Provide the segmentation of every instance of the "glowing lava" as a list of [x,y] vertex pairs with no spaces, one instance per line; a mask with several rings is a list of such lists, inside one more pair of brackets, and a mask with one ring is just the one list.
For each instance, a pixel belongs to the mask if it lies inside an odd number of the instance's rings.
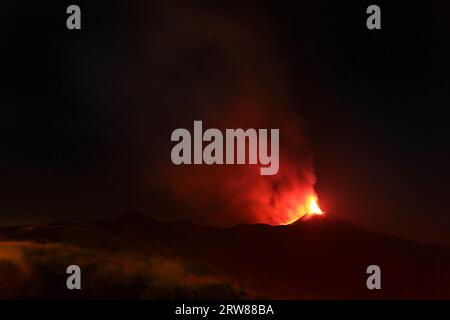
[[321,215],[324,213],[320,207],[318,203],[318,199],[317,195],[314,194],[307,197],[306,202],[304,205],[300,205],[292,212],[290,212],[290,216],[292,217],[286,224],[290,224],[296,221],[305,216],[308,216]]
[[308,201],[308,209],[306,213],[309,215],[317,215],[323,214],[323,212],[319,206],[317,196],[311,196]]

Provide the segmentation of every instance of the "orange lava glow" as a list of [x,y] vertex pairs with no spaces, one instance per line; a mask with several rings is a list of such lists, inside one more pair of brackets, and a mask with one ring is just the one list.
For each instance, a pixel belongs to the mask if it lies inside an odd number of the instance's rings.
[[308,204],[309,209],[306,213],[310,215],[323,214],[323,212],[319,206],[317,196],[311,196],[309,199],[309,206]]
[[308,216],[321,215],[324,213],[320,207],[317,195],[314,194],[307,197],[307,200],[305,205],[299,205],[294,211],[289,214],[292,218],[286,223],[284,224],[290,224],[298,220],[304,216]]

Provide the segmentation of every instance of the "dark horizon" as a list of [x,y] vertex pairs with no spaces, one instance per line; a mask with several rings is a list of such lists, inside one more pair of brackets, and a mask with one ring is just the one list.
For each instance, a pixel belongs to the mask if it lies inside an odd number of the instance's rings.
[[[92,221],[69,221],[48,226],[23,227],[0,229],[0,275],[7,280],[0,285],[0,298],[43,299],[164,299],[180,299],[221,300],[225,299],[253,301],[257,300],[271,301],[281,299],[311,300],[328,299],[337,300],[362,299],[367,300],[448,299],[450,278],[450,248],[420,244],[364,230],[345,221],[331,216],[315,215],[305,217],[299,222],[284,226],[240,225],[228,228],[199,227],[190,223],[170,223],[157,221],[137,214],[129,214],[115,219]],[[62,270],[75,261],[83,271],[83,290],[67,290]],[[375,262],[383,269],[382,290],[368,290],[365,284],[367,264]]]

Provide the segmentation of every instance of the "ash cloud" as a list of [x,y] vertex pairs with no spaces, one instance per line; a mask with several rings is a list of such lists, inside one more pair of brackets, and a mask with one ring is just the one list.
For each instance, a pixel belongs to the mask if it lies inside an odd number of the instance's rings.
[[[17,86],[23,88],[21,108],[16,108],[10,121],[21,133],[12,135],[3,183],[1,209],[7,213],[0,220],[2,224],[50,221],[66,218],[99,218],[136,210],[162,220],[188,220],[196,223],[225,225],[246,222],[263,222],[275,224],[285,221],[305,195],[312,192],[315,180],[311,158],[302,120],[297,111],[301,106],[297,105],[289,84],[289,71],[284,64],[278,41],[283,38],[272,15],[266,15],[268,8],[256,1],[250,5],[228,2],[198,2],[170,1],[158,2],[138,1],[132,5],[120,2],[114,4],[90,3],[84,6],[92,17],[101,16],[102,20],[86,21],[85,36],[75,39],[69,34],[63,34],[68,38],[48,37],[47,48],[60,47],[62,39],[72,44],[49,58],[44,50],[39,58],[50,63],[41,65],[38,74],[60,74],[59,81],[40,79],[22,83],[29,75],[17,76]],[[274,177],[261,177],[257,166],[228,166],[175,167],[170,160],[172,131],[178,128],[192,128],[193,120],[202,120],[205,128],[280,128],[280,170]],[[37,109],[28,89],[49,93],[40,102],[41,108]]]
[[180,109],[168,119],[170,129],[187,128],[193,134],[193,120],[203,120],[203,128],[220,128],[223,133],[226,128],[253,128],[280,129],[280,168],[278,174],[273,176],[259,176],[259,165],[198,165],[186,165],[176,166],[170,163],[170,148],[166,150],[167,158],[159,164],[157,179],[153,182],[178,202],[184,214],[196,222],[213,224],[260,223],[278,224],[290,221],[306,201],[306,197],[314,194],[315,175],[313,171],[312,158],[302,120],[297,111],[299,107],[294,100],[289,83],[288,72],[277,49],[275,28],[263,14],[251,21],[242,16],[216,11],[179,9],[166,16],[166,29],[157,48],[167,60],[162,73],[174,76],[165,80],[170,82],[176,79],[183,81],[183,88],[165,102],[169,105],[182,105]]

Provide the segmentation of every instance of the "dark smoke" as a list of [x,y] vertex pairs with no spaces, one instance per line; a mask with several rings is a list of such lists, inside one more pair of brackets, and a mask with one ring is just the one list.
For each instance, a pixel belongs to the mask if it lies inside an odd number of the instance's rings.
[[[202,166],[175,166],[170,163],[170,148],[166,151],[167,156],[160,168],[156,185],[163,188],[176,200],[191,219],[201,223],[232,224],[244,222],[278,224],[290,221],[295,210],[304,205],[307,196],[313,195],[315,179],[310,151],[300,116],[296,112],[297,106],[292,97],[286,70],[274,39],[275,31],[267,28],[271,22],[263,15],[253,21],[219,12],[183,9],[173,10],[165,17],[167,29],[157,48],[167,59],[163,73],[174,75],[169,82],[175,78],[184,80],[185,87],[166,103],[181,103],[183,112],[171,116],[170,129],[186,128],[193,133],[193,120],[203,120],[204,130],[211,128],[257,128],[280,128],[280,170],[276,176],[259,176],[259,165]],[[165,139],[170,140],[170,131]],[[177,42],[170,39],[182,39]]]

